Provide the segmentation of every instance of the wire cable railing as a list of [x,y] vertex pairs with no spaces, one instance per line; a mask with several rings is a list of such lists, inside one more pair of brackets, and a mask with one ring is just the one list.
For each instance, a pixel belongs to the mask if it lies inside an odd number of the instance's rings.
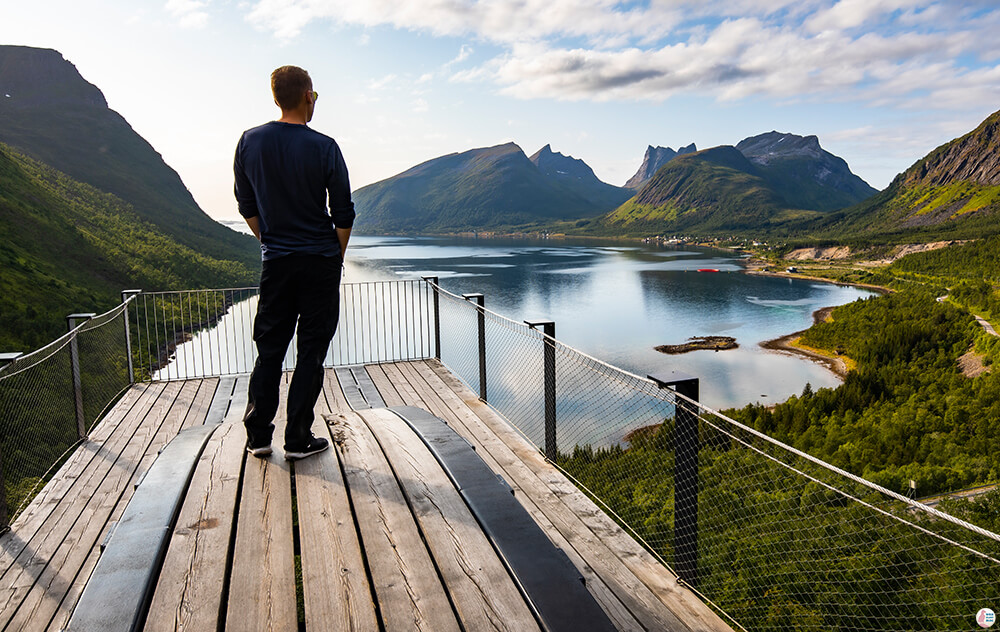
[[70,331],[50,344],[32,353],[18,357],[0,370],[0,522],[0,531],[11,524],[74,448],[87,437],[90,430],[130,384],[128,351],[125,316],[130,300],[101,315],[75,314],[68,317]]
[[[740,628],[755,630],[968,630],[979,608],[1000,604],[1000,535],[921,504],[805,454],[698,403],[698,379],[677,374],[645,378],[623,371],[559,342],[552,322],[519,323],[486,309],[482,295],[455,296],[432,279],[343,285],[341,292],[341,320],[326,363],[333,366],[438,357],[676,575]],[[174,292],[126,292],[123,304],[100,316],[73,315],[68,335],[0,369],[0,529],[11,522],[132,380],[169,380],[249,372],[255,359],[252,333],[256,288]],[[295,366],[294,340],[285,359],[286,369]]]
[[448,335],[442,341],[442,361],[679,577],[740,628],[754,630],[972,630],[979,609],[1000,604],[1000,536],[853,475],[773,439],[697,402],[698,379],[678,374],[643,378],[612,366],[557,341],[552,323],[518,323],[485,308],[478,298],[456,296],[439,287],[441,320]]

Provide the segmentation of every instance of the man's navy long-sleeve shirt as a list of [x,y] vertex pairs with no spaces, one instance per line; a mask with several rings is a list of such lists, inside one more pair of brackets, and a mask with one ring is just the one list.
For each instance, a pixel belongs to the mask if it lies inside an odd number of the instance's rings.
[[355,216],[346,165],[337,143],[333,139],[306,126],[274,121],[246,131],[239,141],[234,158],[235,192],[240,214],[245,218],[259,217],[262,257],[266,260],[292,254],[340,255],[340,245],[334,228],[352,228]]

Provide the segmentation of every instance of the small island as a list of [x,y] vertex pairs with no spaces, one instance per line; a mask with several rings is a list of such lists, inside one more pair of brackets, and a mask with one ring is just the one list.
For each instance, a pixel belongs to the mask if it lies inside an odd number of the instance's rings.
[[678,345],[661,345],[654,347],[657,351],[668,354],[681,354],[697,350],[711,350],[718,351],[739,348],[735,338],[726,336],[703,336],[701,337],[690,337],[688,342]]

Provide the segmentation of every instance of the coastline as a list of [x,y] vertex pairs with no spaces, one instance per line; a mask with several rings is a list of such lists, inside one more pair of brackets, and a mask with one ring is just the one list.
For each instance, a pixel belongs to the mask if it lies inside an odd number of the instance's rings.
[[[796,343],[806,330],[805,329],[770,340],[764,341],[758,344],[766,350],[781,353],[786,353],[808,359],[825,367],[838,376],[843,381],[849,370],[846,362],[838,357],[825,355],[796,345]],[[813,312],[814,324],[827,320],[836,306],[830,306],[821,308]]]

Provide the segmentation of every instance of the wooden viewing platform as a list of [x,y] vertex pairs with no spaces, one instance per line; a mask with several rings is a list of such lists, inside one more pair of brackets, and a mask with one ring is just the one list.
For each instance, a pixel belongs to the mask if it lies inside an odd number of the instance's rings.
[[[511,562],[473,513],[447,468],[441,465],[430,445],[390,407],[413,406],[440,418],[469,443],[488,468],[511,488],[513,497],[569,561],[614,627],[621,630],[726,630],[730,628],[545,459],[513,428],[437,360],[422,360],[327,370],[313,431],[330,437],[334,448],[303,461],[288,462],[282,456],[283,409],[276,421],[274,454],[264,460],[247,456],[241,419],[246,400],[246,376],[143,383],[131,388],[0,539],[0,632],[79,629],[74,609],[94,594],[104,542],[105,562],[119,543],[117,537],[138,503],[126,508],[139,489],[156,493],[156,481],[143,481],[162,448],[191,429],[217,423],[198,459],[169,537],[143,628],[148,631],[299,631],[297,607],[304,612],[304,630],[467,630],[537,630],[541,627],[524,580],[511,578]],[[296,567],[301,568],[301,604],[296,595]]]

